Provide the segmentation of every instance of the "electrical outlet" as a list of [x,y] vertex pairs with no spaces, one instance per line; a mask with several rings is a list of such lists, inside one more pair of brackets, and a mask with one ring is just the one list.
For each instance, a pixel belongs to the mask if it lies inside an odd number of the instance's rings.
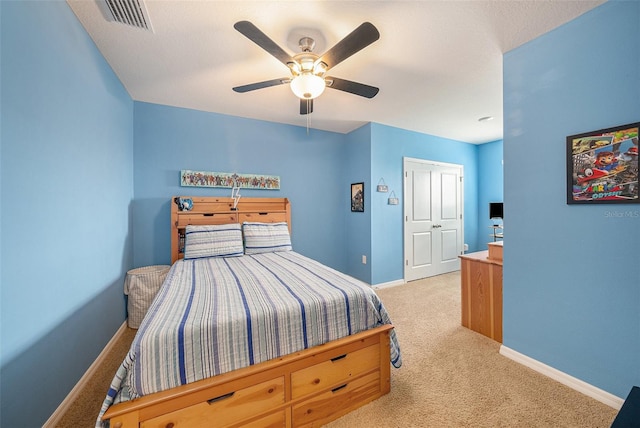
[[468,243],[467,245],[465,242],[464,246],[464,250],[466,253],[469,249]]
[[367,260],[366,255],[362,255],[362,264],[365,264],[366,266]]

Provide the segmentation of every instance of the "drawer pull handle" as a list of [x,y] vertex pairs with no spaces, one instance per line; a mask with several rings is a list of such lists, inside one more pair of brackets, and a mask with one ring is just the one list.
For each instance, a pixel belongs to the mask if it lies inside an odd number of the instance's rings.
[[346,387],[347,385],[348,384],[344,384],[342,385],[337,387],[331,390],[331,391],[335,393],[336,392],[339,390],[340,390]]
[[338,356],[331,359],[332,362],[334,362],[344,358],[346,358],[347,354],[343,354],[343,355]]
[[203,213],[202,215],[206,217],[213,217],[214,215],[214,213]]
[[235,393],[236,392],[231,392],[227,394],[226,394],[207,400],[207,403],[210,404],[210,405],[215,403],[216,402],[224,400],[232,397]]
[[166,428],[174,428],[174,423],[170,422],[171,423],[166,424]]
[[261,217],[262,216],[268,215],[268,212],[262,212],[258,213]]

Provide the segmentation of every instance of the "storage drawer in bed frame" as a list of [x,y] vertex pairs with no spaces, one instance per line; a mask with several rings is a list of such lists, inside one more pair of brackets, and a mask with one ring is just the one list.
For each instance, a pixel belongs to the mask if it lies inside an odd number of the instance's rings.
[[[184,426],[201,427],[226,427],[257,415],[262,415],[275,407],[281,406],[285,401],[284,376],[278,378],[221,394],[187,407],[144,421],[140,424],[140,428],[149,428],[173,426],[178,427]],[[209,391],[216,394],[219,392]]]
[[110,428],[149,427],[201,427],[204,419],[208,427],[285,427],[320,426],[388,393],[390,389],[390,337],[391,325],[384,325],[374,329],[365,331],[293,354],[127,402],[112,406],[105,415],[104,419],[110,419]]

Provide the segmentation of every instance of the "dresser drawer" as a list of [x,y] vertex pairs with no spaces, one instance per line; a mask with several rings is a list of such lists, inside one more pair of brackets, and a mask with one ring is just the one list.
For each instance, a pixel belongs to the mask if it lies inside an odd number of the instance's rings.
[[293,407],[293,426],[297,428],[309,426],[320,426],[341,416],[363,405],[363,404],[376,398],[380,395],[379,373],[377,371],[346,383],[326,392],[313,397]]
[[284,403],[285,398],[284,389],[284,377],[261,383],[201,402],[180,410],[150,419],[140,424],[141,428],[164,428],[168,426],[183,427],[225,427],[255,415],[266,412],[275,407]]
[[286,425],[286,410],[282,410],[277,412],[250,422],[242,422],[237,425],[234,425],[233,428],[284,428]]
[[248,213],[242,212],[238,214],[240,223],[247,222],[261,222],[266,223],[283,222],[287,222],[287,217],[285,212],[272,212],[268,213],[252,212]]
[[336,357],[332,359],[298,371],[293,372],[291,376],[292,388],[292,398],[297,398],[312,393],[326,389],[335,385],[348,382],[352,379],[360,375],[378,367],[380,360],[379,346],[375,345],[345,354]]
[[237,213],[213,213],[209,214],[205,213],[191,213],[187,214],[180,214],[178,217],[178,221],[177,228],[183,228],[189,225],[209,225],[220,224],[237,223]]

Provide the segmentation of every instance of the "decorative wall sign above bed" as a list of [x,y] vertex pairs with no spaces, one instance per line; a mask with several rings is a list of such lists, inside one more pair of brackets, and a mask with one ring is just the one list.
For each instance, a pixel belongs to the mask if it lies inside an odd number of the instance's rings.
[[639,182],[638,137],[640,126],[640,122],[594,131],[567,137],[567,204],[592,203],[640,203]]
[[180,185],[187,187],[210,187],[233,188],[235,187],[249,189],[280,190],[280,176],[253,174],[244,174],[200,171],[182,170],[181,174]]

